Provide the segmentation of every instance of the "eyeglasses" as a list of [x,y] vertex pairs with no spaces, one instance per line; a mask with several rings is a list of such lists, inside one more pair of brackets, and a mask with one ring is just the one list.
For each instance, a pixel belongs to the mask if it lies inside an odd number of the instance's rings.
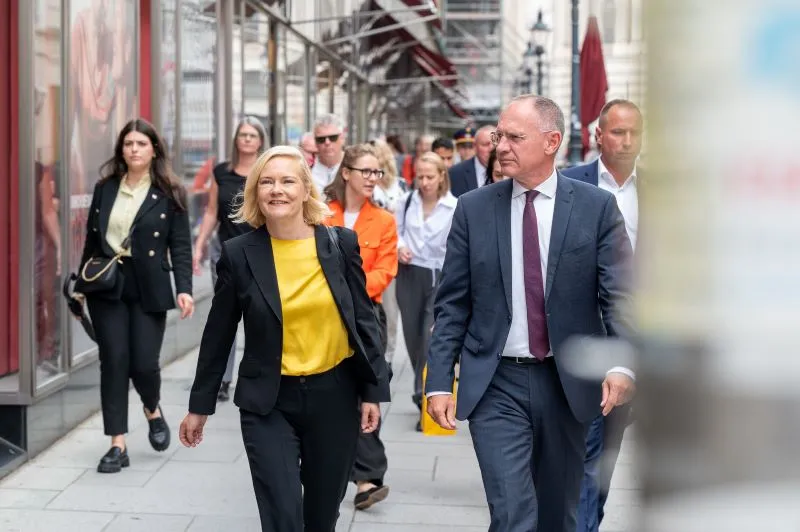
[[318,144],[325,144],[326,140],[331,141],[329,142],[333,143],[337,142],[340,136],[340,134],[331,134],[333,135],[321,136],[316,136],[314,141]]
[[383,170],[376,169],[362,168],[358,168],[347,166],[347,168],[352,171],[356,171],[360,172],[362,177],[365,179],[373,178],[378,180],[382,179],[385,174]]
[[521,134],[515,134],[499,132],[495,131],[490,134],[490,138],[491,142],[495,148],[505,137],[511,144],[518,144],[527,138],[527,135]]

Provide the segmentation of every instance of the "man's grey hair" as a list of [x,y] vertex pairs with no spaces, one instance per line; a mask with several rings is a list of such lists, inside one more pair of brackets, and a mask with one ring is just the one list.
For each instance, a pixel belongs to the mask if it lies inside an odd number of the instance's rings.
[[539,128],[544,131],[559,131],[563,137],[565,133],[565,120],[563,112],[553,99],[542,96],[530,94],[515,97],[511,101],[512,103],[518,101],[526,101],[531,103],[536,111],[539,118]]
[[314,136],[312,132],[308,131],[302,134],[299,139],[298,144],[298,145],[302,145],[303,141],[307,139],[311,139],[312,141],[314,140]]
[[344,125],[341,119],[337,115],[333,114],[323,114],[316,119],[313,129],[315,130],[320,127],[327,126],[334,126],[343,132],[344,130]]
[[477,130],[475,134],[475,136],[476,140],[478,136],[484,133],[489,134],[491,134],[494,130],[495,132],[495,126],[490,125],[486,125],[481,127]]

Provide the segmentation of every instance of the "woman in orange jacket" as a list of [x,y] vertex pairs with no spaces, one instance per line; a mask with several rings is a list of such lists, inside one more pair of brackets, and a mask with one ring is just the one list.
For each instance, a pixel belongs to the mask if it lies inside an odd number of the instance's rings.
[[[373,191],[385,172],[380,166],[375,148],[367,143],[346,147],[342,162],[334,179],[323,193],[329,200],[329,207],[333,214],[325,223],[331,226],[343,226],[356,231],[365,274],[367,291],[374,304],[381,328],[384,353],[386,349],[386,316],[381,304],[381,296],[396,275],[398,270],[397,231],[396,221],[392,214],[372,204]],[[386,498],[390,488],[382,482],[388,466],[384,447],[377,430],[371,433],[361,435],[357,445],[356,458],[352,478],[358,487],[353,506],[362,510]]]

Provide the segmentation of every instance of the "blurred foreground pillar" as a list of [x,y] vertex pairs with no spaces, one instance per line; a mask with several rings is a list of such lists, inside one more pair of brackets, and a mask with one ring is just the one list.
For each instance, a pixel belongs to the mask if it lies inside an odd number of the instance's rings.
[[638,422],[639,464],[643,486],[643,521],[637,530],[664,532],[725,531],[800,531],[800,349],[800,59],[800,3],[790,0],[651,0],[647,2],[648,70],[646,158],[640,163],[645,180],[641,186],[638,313],[642,329],[643,361],[639,374]]

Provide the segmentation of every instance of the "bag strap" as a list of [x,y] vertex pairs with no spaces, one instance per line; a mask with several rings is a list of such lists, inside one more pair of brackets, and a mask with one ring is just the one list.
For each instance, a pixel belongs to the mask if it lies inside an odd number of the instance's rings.
[[346,260],[340,244],[339,234],[335,227],[326,226],[327,231],[330,239],[333,244],[339,259],[343,264],[343,273],[346,273],[347,266],[347,262]]

